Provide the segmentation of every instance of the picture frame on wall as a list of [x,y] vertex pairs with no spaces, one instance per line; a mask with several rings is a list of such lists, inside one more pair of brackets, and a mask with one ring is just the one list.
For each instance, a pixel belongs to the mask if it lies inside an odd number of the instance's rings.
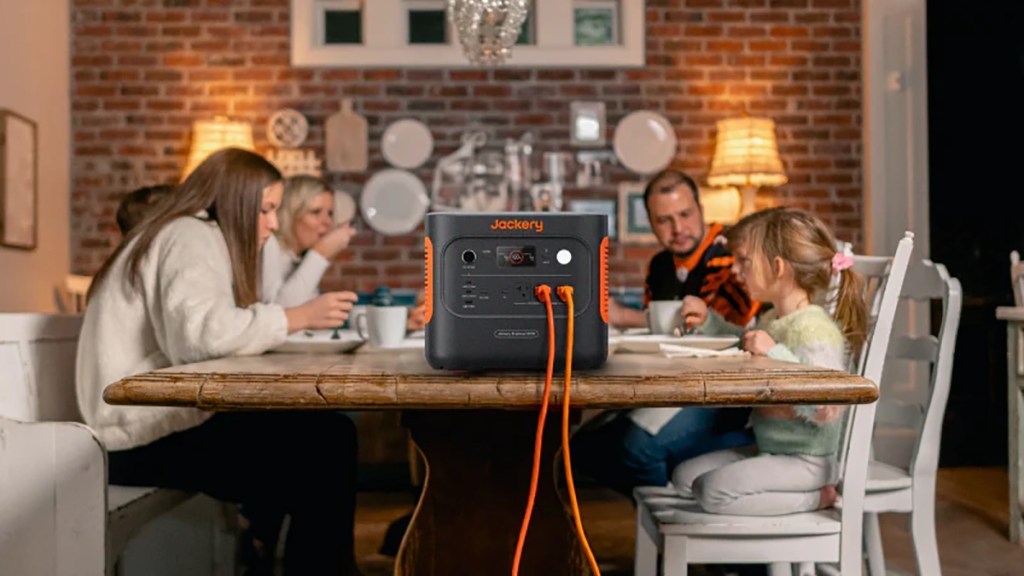
[[585,147],[598,147],[606,145],[606,110],[604,102],[571,102],[570,107],[571,129],[570,138],[572,146]]
[[618,217],[616,209],[616,200],[594,199],[577,199],[570,201],[569,208],[571,212],[605,214],[608,218],[608,236],[611,241],[617,239],[617,221]]
[[621,182],[618,188],[618,214],[619,224],[618,229],[620,242],[631,244],[655,244],[657,240],[651,228],[644,200],[644,194],[645,182]]
[[620,40],[619,24],[620,18],[618,0],[575,0],[573,4],[574,28],[574,45],[579,46],[613,46],[618,45]]
[[38,178],[37,125],[30,119],[7,109],[0,109],[0,246],[29,250],[35,249],[37,244]]

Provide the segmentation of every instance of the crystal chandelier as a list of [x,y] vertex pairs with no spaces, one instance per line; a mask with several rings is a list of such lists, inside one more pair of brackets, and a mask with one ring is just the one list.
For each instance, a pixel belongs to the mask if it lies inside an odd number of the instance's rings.
[[448,17],[458,36],[463,48],[464,53],[470,62],[483,65],[502,64],[509,55],[519,36],[521,28],[527,17],[530,0],[448,0]]

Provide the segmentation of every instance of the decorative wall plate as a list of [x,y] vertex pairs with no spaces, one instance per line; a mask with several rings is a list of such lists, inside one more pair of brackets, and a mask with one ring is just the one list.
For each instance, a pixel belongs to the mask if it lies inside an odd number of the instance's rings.
[[356,203],[351,194],[342,190],[336,190],[334,193],[334,217],[335,223],[339,225],[352,220],[355,215],[357,208]]
[[420,224],[430,203],[426,188],[419,178],[407,171],[398,169],[385,169],[377,173],[368,180],[361,194],[359,203],[363,219],[371,228],[384,235],[398,235],[410,233]]
[[297,148],[306,140],[308,133],[308,122],[303,114],[293,109],[281,109],[273,113],[267,121],[267,137],[271,144],[284,148]]
[[613,144],[615,153],[625,167],[638,174],[652,174],[666,168],[675,156],[677,149],[677,139],[673,128],[667,119],[656,112],[645,110],[639,110],[629,114],[620,121],[616,127]]
[[392,165],[399,168],[412,169],[419,167],[429,159],[433,149],[433,138],[429,129],[423,122],[413,119],[404,119],[391,123],[383,133],[381,140],[381,151],[386,160]]

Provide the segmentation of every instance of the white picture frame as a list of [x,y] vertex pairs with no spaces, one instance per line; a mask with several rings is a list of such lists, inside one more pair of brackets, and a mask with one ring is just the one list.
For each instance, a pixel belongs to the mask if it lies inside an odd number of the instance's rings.
[[650,225],[644,198],[644,189],[646,184],[642,182],[621,182],[618,188],[619,199],[618,210],[619,225],[618,230],[620,241],[627,244],[657,244],[657,239]]
[[0,109],[0,245],[25,250],[34,250],[37,244],[38,196],[38,168],[37,127],[35,121],[9,110]]
[[570,109],[570,138],[572,146],[583,147],[601,147],[607,144],[606,134],[607,127],[606,118],[606,106],[604,102],[578,102],[571,102]]
[[[449,29],[451,40],[447,45],[408,43],[407,11],[418,0],[290,0],[291,64],[295,67],[448,67],[471,68],[476,66],[467,60],[453,32]],[[642,67],[646,64],[646,0],[605,0],[614,3],[617,16],[617,42],[613,45],[575,46],[575,7],[595,0],[546,0],[533,3],[530,16],[535,42],[515,46],[502,68],[546,68],[573,67],[599,69],[603,68]],[[325,44],[323,40],[323,12],[330,9],[350,9],[357,6],[361,11],[362,44]]]
[[611,199],[575,199],[570,201],[569,208],[571,212],[582,213],[592,213],[603,214],[608,217],[608,238],[611,240],[617,240],[617,224],[618,216],[616,208],[616,201]]

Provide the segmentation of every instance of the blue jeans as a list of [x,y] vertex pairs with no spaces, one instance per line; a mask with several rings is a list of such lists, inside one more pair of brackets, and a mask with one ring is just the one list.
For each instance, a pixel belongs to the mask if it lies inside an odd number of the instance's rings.
[[639,427],[622,411],[609,421],[593,426],[584,425],[573,437],[571,449],[575,469],[624,494],[631,498],[633,489],[638,486],[664,486],[668,484],[672,470],[681,462],[709,452],[753,444],[753,435],[744,428],[750,409],[738,408],[718,408],[688,407],[681,409],[655,436]]

